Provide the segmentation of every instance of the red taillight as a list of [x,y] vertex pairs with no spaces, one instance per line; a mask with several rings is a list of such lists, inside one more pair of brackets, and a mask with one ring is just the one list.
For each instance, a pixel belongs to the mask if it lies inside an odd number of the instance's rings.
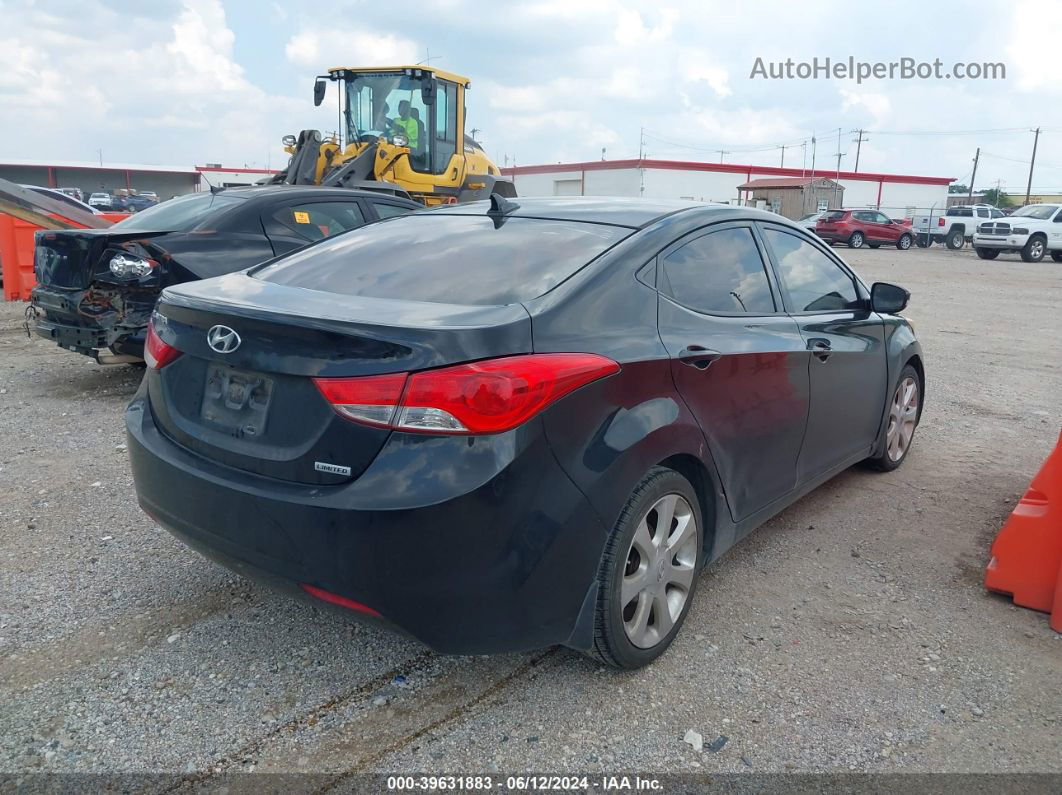
[[619,371],[620,366],[608,358],[590,354],[538,354],[495,359],[418,373],[343,379],[313,379],[321,392],[340,415],[359,422],[411,432],[461,434],[488,434],[504,432],[519,426],[563,396],[588,383]]
[[176,348],[165,343],[158,335],[155,330],[153,320],[148,325],[144,351],[144,359],[148,368],[159,370],[181,355],[181,351]]
[[938,226],[945,226],[945,218],[941,216],[938,220]]
[[353,600],[347,598],[304,583],[300,583],[300,587],[309,594],[324,601],[371,616],[378,617],[382,617],[379,612],[367,606]]
[[368,424],[389,427],[393,419],[407,378],[405,373],[355,378],[314,378],[315,383],[324,396],[338,413],[350,419]]

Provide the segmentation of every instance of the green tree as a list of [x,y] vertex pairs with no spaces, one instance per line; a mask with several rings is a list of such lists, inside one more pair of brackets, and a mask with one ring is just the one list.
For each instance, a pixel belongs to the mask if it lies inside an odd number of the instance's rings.
[[1014,206],[1014,203],[1006,192],[996,188],[992,188],[984,191],[982,202],[993,205],[1000,208],[1004,208]]
[[969,194],[969,186],[962,184],[952,184],[947,191],[951,194]]

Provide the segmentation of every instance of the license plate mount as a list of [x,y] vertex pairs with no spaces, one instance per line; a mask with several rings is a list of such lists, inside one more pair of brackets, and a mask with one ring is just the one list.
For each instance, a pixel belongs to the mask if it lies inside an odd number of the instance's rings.
[[260,436],[264,433],[274,389],[274,380],[260,374],[217,364],[210,364],[207,370],[201,409],[201,419],[239,438]]

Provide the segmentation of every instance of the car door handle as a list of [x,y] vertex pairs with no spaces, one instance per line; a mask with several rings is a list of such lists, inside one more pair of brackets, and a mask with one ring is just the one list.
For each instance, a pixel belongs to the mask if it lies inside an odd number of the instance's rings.
[[694,344],[686,347],[680,351],[677,358],[684,364],[703,370],[707,369],[711,364],[721,357],[722,354],[718,352],[699,345]]
[[813,338],[808,340],[807,345],[808,350],[822,362],[827,361],[832,351],[830,343],[828,340],[821,338]]

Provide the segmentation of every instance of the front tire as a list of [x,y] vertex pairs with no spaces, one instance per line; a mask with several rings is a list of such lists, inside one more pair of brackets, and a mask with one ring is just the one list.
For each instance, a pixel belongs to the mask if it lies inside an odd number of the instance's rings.
[[945,241],[947,248],[953,250],[959,249],[963,247],[965,243],[965,239],[963,230],[954,230],[949,233]]
[[993,249],[978,247],[975,250],[978,257],[985,260],[993,260],[997,258],[1000,252],[998,249]]
[[921,414],[921,398],[923,386],[917,371],[912,365],[908,364],[901,370],[890,399],[888,416],[884,441],[880,453],[866,462],[882,471],[891,471],[901,466],[909,451]]
[[850,237],[848,241],[848,245],[850,248],[857,249],[862,248],[865,242],[865,235],[861,232],[854,232]]
[[1029,239],[1020,252],[1021,259],[1026,262],[1032,263],[1039,262],[1043,259],[1046,252],[1046,242],[1044,238],[1038,234]]
[[911,235],[905,233],[897,240],[896,247],[900,250],[907,250],[911,248],[912,243],[912,239]]
[[702,558],[701,510],[694,488],[681,474],[669,469],[655,466],[635,487],[607,541],[598,573],[599,589],[595,615],[594,647],[587,653],[595,659],[615,668],[635,669],[651,663],[668,648],[679,631],[692,603]]

